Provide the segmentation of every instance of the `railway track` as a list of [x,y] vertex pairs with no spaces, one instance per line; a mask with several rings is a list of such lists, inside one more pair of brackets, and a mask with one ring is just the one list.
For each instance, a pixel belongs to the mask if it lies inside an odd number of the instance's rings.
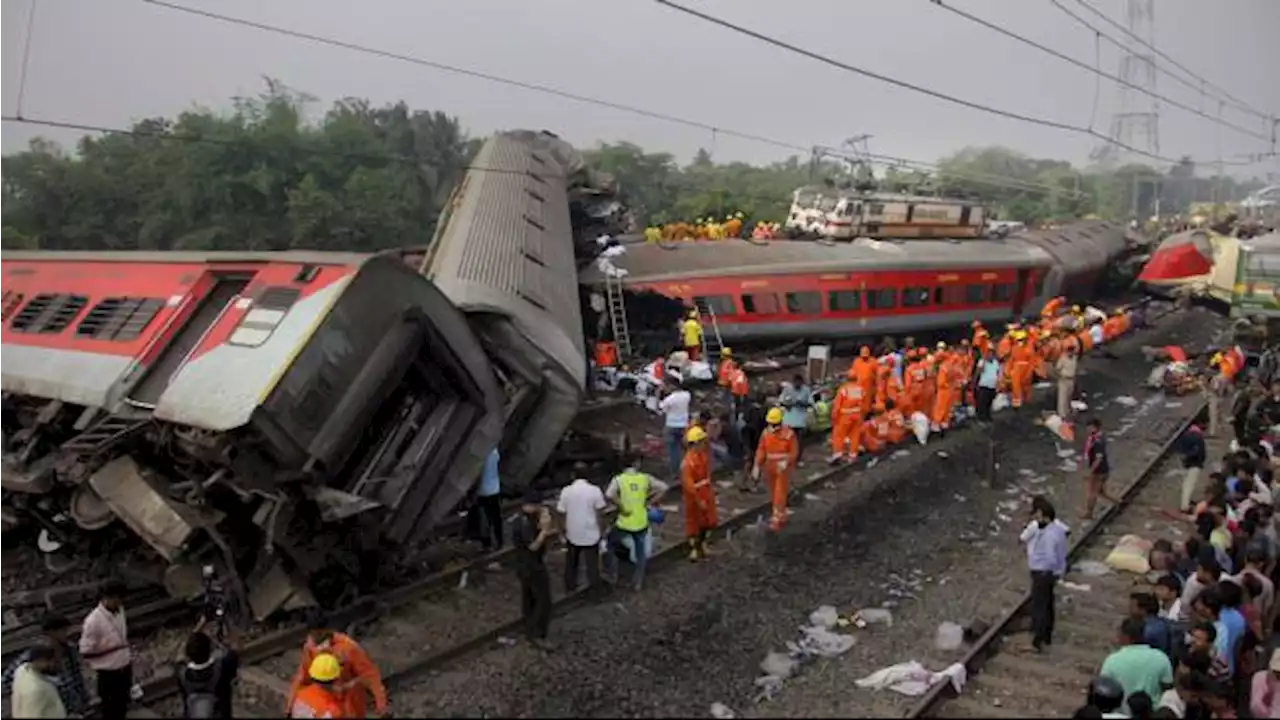
[[[1058,589],[1054,644],[1044,653],[1029,651],[1030,594],[1024,594],[974,642],[961,661],[970,675],[962,693],[957,696],[948,682],[933,686],[907,714],[911,718],[1068,717],[1084,703],[1087,686],[1114,645],[1116,629],[1127,612],[1129,593],[1151,588],[1145,578],[1131,574],[1085,575],[1079,568],[1080,561],[1103,561],[1121,536],[1133,533],[1153,540],[1166,528],[1174,538],[1180,533],[1153,511],[1157,508],[1176,506],[1181,465],[1173,448],[1185,428],[1203,416],[1206,408],[1197,396],[1198,409],[1170,429],[1168,422],[1159,422],[1146,435],[1149,441],[1164,436],[1158,452],[1135,474],[1129,476],[1117,495],[1120,504],[1110,506],[1076,537],[1069,548],[1069,570]],[[1210,460],[1219,456],[1226,442],[1210,444]]]
[[[471,560],[373,598],[364,598],[333,614],[332,626],[351,629],[381,666],[386,683],[392,691],[425,674],[442,669],[463,656],[508,644],[506,639],[519,634],[518,584],[512,573],[500,565],[510,557],[510,549]],[[296,668],[293,653],[306,635],[303,627],[289,627],[260,637],[241,648],[242,665],[246,668],[236,702],[238,714],[275,714],[284,701],[285,681]],[[768,498],[763,494],[744,494],[733,490],[721,479],[718,489],[722,522],[716,534],[722,537],[764,519],[768,511]],[[867,462],[831,469],[818,461],[826,452],[807,453],[807,465],[793,483],[793,498],[806,496],[858,472]],[[555,615],[563,615],[596,600],[584,590],[565,594],[561,577],[564,553],[554,551],[547,556],[552,576]],[[683,556],[681,531],[672,522],[655,539],[656,552],[649,565],[653,573]],[[143,684],[143,705],[158,711],[177,693],[177,684],[171,674],[164,670]],[[913,462],[926,460],[968,434],[961,431],[931,442],[927,449],[912,446]],[[678,510],[678,488],[674,488],[664,500],[668,510]]]

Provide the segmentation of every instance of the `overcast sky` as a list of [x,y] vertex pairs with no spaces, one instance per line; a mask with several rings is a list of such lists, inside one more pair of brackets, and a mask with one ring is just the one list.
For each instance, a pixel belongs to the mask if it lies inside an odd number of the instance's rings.
[[[1096,142],[1086,137],[1002,119],[863,78],[715,27],[646,0],[174,0],[196,7],[594,96],[803,145],[835,144],[856,133],[871,133],[871,151],[929,161],[967,145],[1002,144],[1036,155],[1083,161]],[[773,147],[680,126],[181,13],[135,0],[3,0],[3,112],[15,115],[28,14],[37,3],[23,112],[24,116],[120,127],[142,117],[172,114],[194,105],[223,109],[232,95],[258,93],[266,74],[328,102],[347,95],[454,113],[473,134],[520,127],[551,129],[578,145],[623,139],[688,158],[699,147],[711,148],[716,159],[773,160],[788,154]],[[1012,111],[1106,130],[1118,99],[1117,87],[1103,79],[1096,117],[1090,119],[1096,77],[948,13],[927,0],[683,0],[694,7],[868,69]],[[1258,109],[1280,114],[1280,0],[1156,0],[1155,45],[1188,67]],[[954,0],[952,4],[1092,63],[1095,38],[1046,0]],[[1166,105],[1160,112],[1160,150],[1166,156],[1190,154],[1201,160],[1268,151],[1269,145]],[[76,134],[3,124],[3,151],[19,151],[34,134],[72,141]],[[1157,91],[1217,114],[1216,103],[1161,75]],[[1262,120],[1229,110],[1226,117],[1259,133],[1270,134]],[[1124,0],[1086,0],[1123,22]],[[1115,74],[1120,53],[1104,41],[1101,53],[1103,68]],[[1241,173],[1280,172],[1274,157]],[[1093,22],[1101,23],[1073,0],[1061,1]]]

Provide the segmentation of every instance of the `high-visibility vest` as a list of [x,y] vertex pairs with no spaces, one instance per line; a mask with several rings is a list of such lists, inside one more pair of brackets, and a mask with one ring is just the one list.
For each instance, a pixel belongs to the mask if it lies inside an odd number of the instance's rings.
[[831,423],[831,411],[830,404],[825,401],[819,401],[814,403],[814,429],[819,430],[825,430],[830,429]]
[[650,488],[649,476],[644,473],[633,471],[628,471],[617,476],[619,494],[618,499],[619,511],[616,521],[616,528],[630,532],[642,532],[648,528],[649,520],[647,507]]

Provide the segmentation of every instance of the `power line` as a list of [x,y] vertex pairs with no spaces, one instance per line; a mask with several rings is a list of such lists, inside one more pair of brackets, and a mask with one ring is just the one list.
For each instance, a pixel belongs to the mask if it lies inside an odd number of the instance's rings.
[[654,0],[658,4],[743,35],[833,67],[958,105],[990,114],[1031,124],[1088,136],[1105,141],[1130,152],[1163,162],[1176,163],[1178,159],[1160,155],[1117,141],[1090,128],[1049,119],[1008,111],[978,102],[965,99],[849,64],[717,17],[668,0]]
[[1272,120],[1276,115],[1259,111],[1231,94],[1223,88],[1199,75],[1153,45],[1112,19],[1104,13],[1084,0],[1074,0],[1080,5],[1109,24],[1119,29],[1141,45],[1167,61],[1201,83],[1205,87],[1215,90],[1220,96],[1233,103],[1240,109],[1255,115],[1265,120]]
[[969,21],[987,28],[1091,73],[1137,91],[1173,106],[1241,133],[1266,142],[1270,141],[1270,136],[1259,133],[1209,114],[1204,111],[1141,86],[1128,80],[1058,51],[997,24],[956,7],[944,4],[943,0],[928,0],[929,4],[945,9]]
[[[1119,49],[1126,51],[1130,50],[1129,46],[1123,41],[1116,38],[1070,9],[1059,0],[1048,0],[1051,4],[1083,27],[1094,32],[1096,36],[1103,38]],[[1214,99],[1220,99],[1212,93],[1205,93],[1211,84],[1201,79],[1200,84],[1188,80],[1181,75],[1170,71],[1158,64],[1151,62],[1152,66],[1160,73],[1189,89],[1203,96],[1208,95]],[[1275,117],[1245,105],[1233,102],[1228,104],[1248,114],[1270,121]],[[1103,16],[1108,22],[1129,34],[1128,29]],[[1096,9],[1086,6],[1090,10],[1099,13]],[[1176,65],[1176,61],[1169,60]]]
[[[163,8],[218,21],[388,59],[412,64],[530,91],[543,93],[580,103],[592,105],[684,126],[709,131],[713,136],[726,135],[784,149],[808,153],[813,145],[805,145],[724,127],[704,122],[572,92],[556,87],[517,80],[471,69],[345,41],[168,2],[164,0],[143,0],[148,3]],[[900,157],[876,155],[871,156],[883,163],[938,168],[934,164]],[[1060,193],[1060,188],[1035,184],[1011,178],[1005,178],[1014,183],[1037,186],[1033,189]]]
[[16,114],[21,118],[27,82],[29,62],[32,45],[33,32],[38,4],[38,0],[31,0],[31,7],[28,15],[20,69],[19,83],[16,101]]

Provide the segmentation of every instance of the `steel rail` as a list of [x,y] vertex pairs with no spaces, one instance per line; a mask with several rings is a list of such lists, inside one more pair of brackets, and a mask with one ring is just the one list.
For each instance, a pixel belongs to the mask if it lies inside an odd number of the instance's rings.
[[[1160,450],[1137,474],[1135,478],[1121,493],[1118,503],[1110,506],[1068,549],[1068,564],[1074,563],[1105,528],[1123,512],[1174,450],[1176,444],[1188,427],[1197,421],[1207,410],[1207,401],[1202,401],[1198,409],[1177,425],[1177,429]],[[998,653],[1001,639],[1007,635],[1014,621],[1029,611],[1031,599],[1030,591],[1026,591],[1017,606],[1002,615],[973,645],[961,660],[970,678],[978,675],[986,661]],[[957,697],[950,680],[944,679],[932,686],[910,711],[906,718],[931,718],[949,700]]]

